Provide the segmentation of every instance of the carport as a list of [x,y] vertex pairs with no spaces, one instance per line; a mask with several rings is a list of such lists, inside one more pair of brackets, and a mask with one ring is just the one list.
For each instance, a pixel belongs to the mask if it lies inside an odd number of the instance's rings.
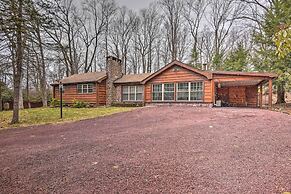
[[272,105],[272,96],[273,80],[278,76],[272,73],[240,72],[233,72],[217,71],[213,73],[214,90],[215,100],[215,105],[219,106],[242,107],[258,107],[263,108],[263,87],[268,87],[267,91],[268,93],[268,105],[271,109]]

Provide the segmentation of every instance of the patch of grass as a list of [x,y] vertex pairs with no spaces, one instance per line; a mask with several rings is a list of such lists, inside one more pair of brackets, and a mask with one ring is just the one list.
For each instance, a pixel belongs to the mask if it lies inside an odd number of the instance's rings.
[[92,118],[109,115],[116,113],[129,111],[135,108],[123,107],[100,107],[96,108],[63,108],[63,119],[60,119],[60,108],[41,108],[25,109],[20,111],[20,123],[13,125],[9,124],[11,120],[12,116],[12,111],[8,111],[0,112],[0,129],[7,128],[28,126],[46,124],[57,123],[77,121]]

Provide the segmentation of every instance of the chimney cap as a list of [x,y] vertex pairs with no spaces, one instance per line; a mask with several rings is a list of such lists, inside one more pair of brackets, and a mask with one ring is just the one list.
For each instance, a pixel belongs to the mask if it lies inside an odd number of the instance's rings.
[[121,63],[121,59],[118,58],[113,56],[108,56],[106,57],[107,61],[109,60],[113,60],[118,62]]

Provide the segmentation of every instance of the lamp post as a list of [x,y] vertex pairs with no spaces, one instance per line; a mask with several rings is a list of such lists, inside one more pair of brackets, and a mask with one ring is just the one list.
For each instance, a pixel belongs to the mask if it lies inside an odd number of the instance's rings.
[[62,111],[63,107],[63,102],[62,104],[63,100],[62,97],[63,99],[62,93],[63,95],[63,85],[61,81],[59,84],[60,98],[60,116],[61,120],[63,117],[63,109]]

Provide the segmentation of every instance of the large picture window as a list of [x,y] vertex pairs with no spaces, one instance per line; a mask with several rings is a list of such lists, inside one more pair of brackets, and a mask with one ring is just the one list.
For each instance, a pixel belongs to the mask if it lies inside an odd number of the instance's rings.
[[181,83],[178,83],[177,86],[177,100],[180,101],[202,101],[203,99],[203,82],[185,82]]
[[174,84],[175,83],[166,83],[168,84],[164,84],[164,91],[163,95],[164,99],[162,100],[167,101],[173,101],[174,99],[175,94],[174,96],[175,91]]
[[177,100],[180,101],[188,101],[189,99],[189,83],[187,82],[183,83],[178,83],[177,86]]
[[77,92],[80,94],[88,94],[93,93],[93,83],[88,83],[90,84],[78,84],[77,87]]
[[142,101],[143,99],[143,86],[123,86],[122,89],[122,101]]
[[163,85],[161,84],[154,84],[153,87],[153,101],[162,101],[163,97],[162,95],[163,93],[162,89]]
[[202,100],[203,96],[203,83],[201,82],[193,82],[195,83],[191,83],[190,98],[191,101],[195,101]]

